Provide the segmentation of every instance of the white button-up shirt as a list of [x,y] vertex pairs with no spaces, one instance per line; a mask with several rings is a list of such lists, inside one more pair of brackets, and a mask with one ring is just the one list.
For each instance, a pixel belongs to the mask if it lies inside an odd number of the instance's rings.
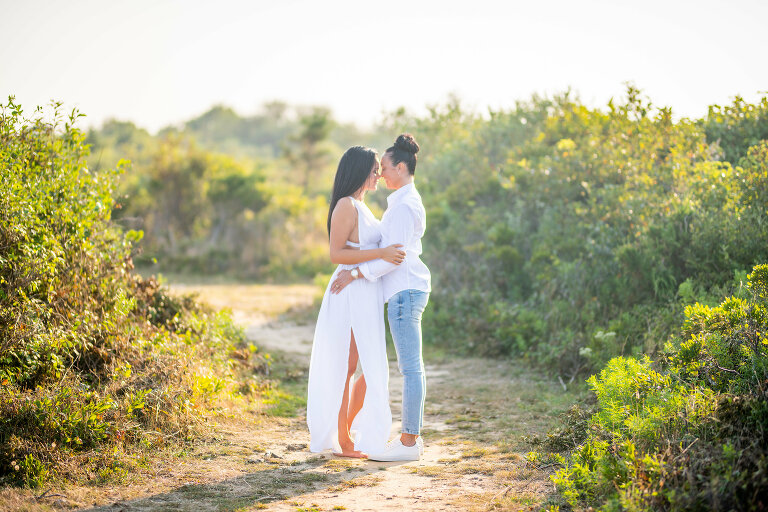
[[382,239],[379,247],[384,247],[397,243],[402,244],[406,254],[404,261],[399,265],[394,264],[378,259],[363,263],[358,267],[365,278],[372,282],[381,277],[385,302],[400,291],[411,289],[427,292],[431,292],[431,276],[428,268],[421,260],[422,247],[421,240],[426,230],[426,213],[420,196],[412,182],[391,193],[387,198],[388,207],[382,217],[381,224]]

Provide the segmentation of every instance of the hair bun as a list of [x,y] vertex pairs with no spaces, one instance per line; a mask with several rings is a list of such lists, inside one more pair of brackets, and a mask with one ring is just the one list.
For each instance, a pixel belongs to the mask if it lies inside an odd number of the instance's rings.
[[408,133],[400,134],[394,143],[394,147],[400,150],[410,153],[415,154],[419,152],[419,146],[414,139],[412,135]]

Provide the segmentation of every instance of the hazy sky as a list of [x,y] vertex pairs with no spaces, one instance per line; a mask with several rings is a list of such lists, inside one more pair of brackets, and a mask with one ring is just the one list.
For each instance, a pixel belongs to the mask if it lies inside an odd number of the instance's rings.
[[613,96],[622,96],[625,80],[635,83],[658,105],[668,105],[680,116],[701,117],[710,103],[727,103],[737,93],[752,102],[768,89],[768,0],[693,1],[547,0],[506,1],[392,0],[381,2],[358,0],[197,1],[193,0],[0,0],[0,100],[13,93],[27,110],[56,98],[87,113],[85,125],[99,124],[108,117],[131,120],[153,131],[188,119],[221,102],[244,114],[254,114],[263,102],[278,99],[294,104],[319,104],[331,107],[338,119],[368,125],[399,105],[421,113],[426,105],[442,103],[453,92],[476,109],[509,107],[535,93],[550,94],[572,88],[590,106],[603,106]]

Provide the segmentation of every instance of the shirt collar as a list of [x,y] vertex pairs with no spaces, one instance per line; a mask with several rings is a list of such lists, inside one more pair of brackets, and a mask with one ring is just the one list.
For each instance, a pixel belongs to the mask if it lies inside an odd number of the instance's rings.
[[387,198],[388,208],[399,202],[407,195],[412,191],[416,189],[413,183],[408,183],[390,194]]

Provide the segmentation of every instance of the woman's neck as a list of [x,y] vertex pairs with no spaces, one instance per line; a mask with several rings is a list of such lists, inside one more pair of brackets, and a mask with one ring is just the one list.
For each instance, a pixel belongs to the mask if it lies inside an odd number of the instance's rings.
[[402,182],[399,183],[395,190],[397,190],[407,185],[414,183],[414,178],[413,176],[409,174],[407,178],[404,178]]
[[361,190],[351,196],[355,199],[362,202],[364,201],[365,194],[365,190]]

